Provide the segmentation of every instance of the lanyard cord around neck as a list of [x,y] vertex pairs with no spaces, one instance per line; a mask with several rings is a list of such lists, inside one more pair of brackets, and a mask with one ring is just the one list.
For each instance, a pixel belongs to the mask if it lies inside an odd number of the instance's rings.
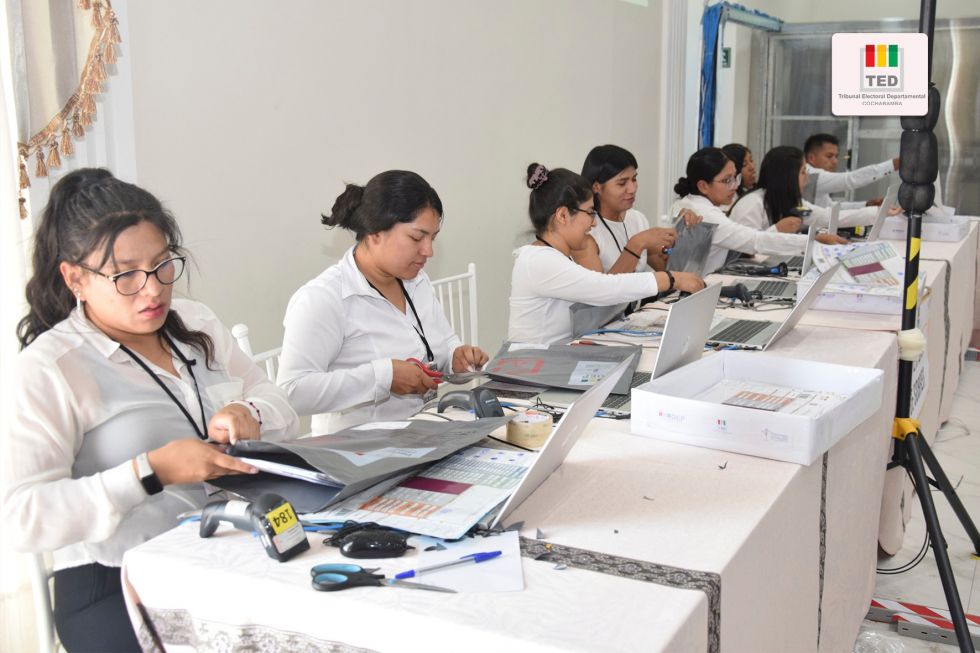
[[201,429],[195,422],[187,409],[154,371],[143,360],[127,347],[120,343],[120,348],[134,360],[164,391],[184,415],[200,439],[206,440],[207,423],[201,395],[197,381],[192,368],[196,361],[187,359],[167,335],[163,335],[171,349],[185,365],[193,381],[198,400],[201,416]]
[[[425,347],[427,362],[431,363],[435,361],[433,352],[425,335],[424,329],[419,314],[401,279],[397,279],[399,285],[406,301],[414,316],[418,326],[412,325],[417,334]],[[365,276],[365,279],[371,288],[375,290],[382,298],[388,301],[381,291]]]
[[[538,240],[548,247],[562,254],[562,252],[556,248],[543,238],[544,237],[537,236],[537,240]],[[565,257],[574,262],[574,259],[570,256]]]
[[[616,246],[618,250],[622,253],[624,249],[624,246],[620,246],[619,242],[616,236],[608,222],[600,213],[599,216],[600,220],[612,237]],[[623,224],[625,237],[626,237],[626,242],[628,242],[629,235],[625,223],[625,218],[622,224]]]

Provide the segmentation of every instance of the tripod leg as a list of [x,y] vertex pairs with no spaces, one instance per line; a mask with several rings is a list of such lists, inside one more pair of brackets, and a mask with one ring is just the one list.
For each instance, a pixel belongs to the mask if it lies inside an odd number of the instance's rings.
[[941,528],[932,498],[919,446],[924,440],[919,432],[907,436],[904,441],[907,448],[907,461],[911,470],[931,541],[933,551],[957,638],[961,653],[971,653],[975,651],[956,584]]
[[931,472],[937,484],[943,493],[971,540],[975,555],[980,555],[980,534],[949,480],[927,442],[922,438],[918,442],[922,457]]

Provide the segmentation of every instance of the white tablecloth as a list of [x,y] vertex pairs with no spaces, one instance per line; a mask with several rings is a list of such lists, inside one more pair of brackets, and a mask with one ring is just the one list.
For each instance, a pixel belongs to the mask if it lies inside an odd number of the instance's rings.
[[[896,347],[893,335],[867,331],[845,333],[853,347],[836,347],[839,331],[801,326],[778,343],[773,354],[884,369],[886,394],[881,408],[813,465],[808,467],[632,436],[626,423],[596,419],[562,465],[510,518],[525,523],[524,535],[533,538],[539,529],[548,543],[593,552],[557,571],[555,563],[523,558],[526,590],[516,593],[452,595],[374,587],[327,594],[309,589],[308,567],[331,555],[314,537],[313,550],[284,565],[271,561],[249,535],[233,532],[208,540],[198,540],[194,526],[177,529],[126,553],[125,574],[166,643],[232,650],[263,639],[270,649],[326,648],[330,650],[535,651],[843,651],[852,646],[873,589],[878,516],[894,401]],[[694,589],[683,589],[576,568],[603,554],[649,563],[646,572]]]

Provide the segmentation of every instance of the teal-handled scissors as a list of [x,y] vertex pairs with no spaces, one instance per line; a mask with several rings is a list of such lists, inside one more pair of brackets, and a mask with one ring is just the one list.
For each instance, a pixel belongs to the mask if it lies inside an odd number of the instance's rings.
[[312,584],[313,588],[319,591],[337,591],[360,586],[389,586],[452,593],[457,591],[448,588],[394,579],[388,579],[382,574],[377,574],[378,568],[367,569],[358,565],[342,563],[318,564],[311,568]]

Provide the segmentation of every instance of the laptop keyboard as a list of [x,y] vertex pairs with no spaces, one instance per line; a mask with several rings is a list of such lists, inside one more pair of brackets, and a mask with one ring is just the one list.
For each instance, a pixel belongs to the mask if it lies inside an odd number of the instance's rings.
[[788,268],[802,268],[804,260],[804,256],[793,256],[788,258],[785,262]]
[[763,281],[758,284],[756,289],[764,297],[782,296],[789,284],[783,281]]
[[772,322],[767,322],[751,320],[739,320],[727,327],[720,332],[708,338],[713,341],[733,343],[747,343],[751,338],[759,333],[769,326]]
[[[630,402],[631,398],[630,393],[625,395],[610,395],[602,405],[603,408],[608,408],[613,409],[621,407]],[[651,377],[651,373],[647,372],[634,372],[633,377],[631,381],[630,388],[637,387],[650,381]]]

